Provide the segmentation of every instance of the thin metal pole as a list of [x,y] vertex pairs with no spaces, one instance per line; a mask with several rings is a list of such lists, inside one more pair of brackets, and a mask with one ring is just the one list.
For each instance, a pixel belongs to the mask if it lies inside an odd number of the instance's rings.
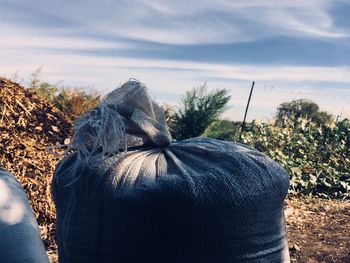
[[248,100],[245,112],[244,117],[242,124],[240,135],[239,139],[240,137],[240,140],[245,127],[246,119],[247,114],[250,103],[251,98],[255,83],[255,81],[253,81],[252,84]]

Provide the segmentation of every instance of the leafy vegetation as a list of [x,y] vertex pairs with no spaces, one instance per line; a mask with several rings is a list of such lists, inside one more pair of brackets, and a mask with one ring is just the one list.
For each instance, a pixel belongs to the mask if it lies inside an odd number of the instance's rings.
[[29,89],[36,92],[39,95],[48,101],[59,110],[62,112],[72,121],[78,116],[85,112],[90,110],[96,107],[100,100],[100,96],[96,93],[83,91],[82,89],[71,87],[62,88],[57,85],[50,84],[39,80],[40,68],[36,72],[32,73],[29,85]]
[[325,197],[333,197],[350,198],[350,120],[345,120],[335,123],[331,126],[327,127],[320,127],[315,123],[305,119],[298,119],[297,122],[289,120],[285,122],[282,126],[264,123],[260,124],[250,124],[242,136],[242,141],[253,146],[263,152],[282,165],[290,173],[290,192],[295,193],[314,194]]
[[206,130],[208,126],[218,119],[219,115],[223,112],[230,98],[227,90],[223,89],[209,92],[205,84],[203,86],[187,91],[185,96],[182,100],[182,104],[171,116],[169,124],[173,138],[177,140],[181,140],[199,136]]
[[241,126],[241,122],[235,122],[224,120],[219,120],[211,124],[202,135],[222,140],[237,141],[250,145],[263,152],[280,164],[287,170],[290,176],[290,193],[295,194],[301,193],[308,195],[315,195],[328,198],[337,198],[350,199],[350,120],[346,119],[335,122],[333,118],[329,113],[320,111],[318,105],[312,101],[304,100],[294,100],[294,101],[282,104],[278,107],[275,121],[268,123],[259,123],[258,122],[247,123],[240,139]]
[[237,141],[239,140],[239,136],[241,129],[242,124],[241,122],[237,122],[226,120],[218,120],[209,125],[209,126],[204,132],[202,135],[206,137],[214,138],[216,139],[230,141]]
[[286,102],[279,105],[277,109],[276,120],[277,123],[280,123],[287,119],[297,122],[299,118],[303,118],[309,120],[315,123],[319,126],[330,125],[334,120],[332,115],[324,111],[320,111],[319,106],[314,102],[310,100],[302,99],[297,99],[290,102]]
[[[252,146],[263,152],[283,166],[290,175],[290,192],[294,194],[300,193],[330,198],[343,198],[350,199],[350,120],[335,121],[329,113],[321,111],[316,103],[306,100],[296,100],[282,104],[278,107],[275,120],[268,123],[259,123],[254,121],[247,124],[240,139],[241,127],[242,123],[218,119],[220,114],[224,111],[230,97],[226,90],[215,90],[210,93],[204,85],[187,92],[182,100],[181,106],[175,110],[171,105],[162,105],[174,139],[180,140],[201,135],[218,139],[230,141],[239,141]],[[66,114],[71,120],[82,113],[95,107],[101,98],[93,93],[86,93],[80,90],[71,88],[66,89],[38,81],[35,75],[31,82],[31,88],[53,104],[57,108]]]
[[[309,195],[317,195],[323,197],[345,198],[350,199],[350,120],[345,119],[327,126],[320,126],[315,122],[302,118],[295,120],[286,119],[277,125],[275,122],[267,123],[261,123],[253,122],[247,124],[241,138],[241,142],[252,146],[265,153],[274,160],[282,165],[288,172],[290,176],[290,193],[294,194],[301,193]],[[214,138],[233,141],[239,141],[240,122],[218,121],[209,126],[203,135]]]

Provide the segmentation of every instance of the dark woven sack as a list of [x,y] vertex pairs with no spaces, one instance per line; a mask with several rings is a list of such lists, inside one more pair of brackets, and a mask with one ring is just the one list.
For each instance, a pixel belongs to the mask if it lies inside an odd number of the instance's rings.
[[75,129],[67,155],[57,167],[52,184],[53,194],[57,212],[57,231],[59,255],[60,262],[211,262],[289,262],[287,243],[283,211],[284,200],[288,187],[288,175],[283,168],[261,153],[242,144],[225,142],[201,137],[172,143],[161,109],[148,96],[144,87],[138,81],[130,81],[109,95],[95,110],[80,117],[75,124]]
[[19,182],[9,173],[0,167],[0,262],[9,263],[21,263],[26,262],[45,263],[49,262],[44,246],[40,237],[39,228],[37,222],[31,209],[25,193]]

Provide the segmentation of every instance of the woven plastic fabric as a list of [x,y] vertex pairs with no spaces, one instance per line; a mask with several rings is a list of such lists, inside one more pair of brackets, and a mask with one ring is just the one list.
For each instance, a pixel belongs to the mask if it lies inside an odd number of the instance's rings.
[[[288,189],[288,175],[283,168],[261,153],[242,144],[225,142],[201,137],[177,142],[170,143],[170,135],[161,112],[154,114],[155,103],[151,102],[145,106],[142,101],[151,101],[139,98],[136,102],[128,103],[128,110],[118,104],[125,100],[118,97],[132,97],[128,92],[132,90],[131,94],[147,94],[143,86],[137,82],[133,81],[123,85],[124,91],[120,89],[112,93],[112,97],[107,96],[108,108],[112,106],[120,121],[114,135],[121,137],[110,140],[118,143],[113,152],[107,152],[101,157],[100,153],[104,152],[102,143],[95,154],[93,150],[86,154],[86,149],[92,149],[91,142],[100,140],[95,138],[91,140],[82,148],[72,142],[71,151],[58,165],[52,182],[53,194],[57,212],[57,231],[60,262],[204,262],[289,262],[289,258],[283,211],[284,200]],[[132,144],[128,138],[136,135],[142,139],[142,143]],[[75,141],[85,141],[76,134]],[[123,149],[123,143],[129,144]]]
[[13,263],[33,262],[44,263],[49,262],[44,246],[40,237],[39,229],[33,213],[29,205],[27,198],[23,189],[19,183],[11,174],[0,168],[0,262]]

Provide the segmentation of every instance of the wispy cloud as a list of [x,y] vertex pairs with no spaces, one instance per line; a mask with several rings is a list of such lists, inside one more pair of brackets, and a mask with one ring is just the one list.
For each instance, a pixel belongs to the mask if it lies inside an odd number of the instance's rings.
[[127,58],[120,56],[104,57],[89,55],[89,56],[67,53],[48,53],[43,56],[38,56],[39,51],[23,49],[23,51],[26,55],[15,60],[11,59],[13,55],[17,55],[18,51],[15,50],[11,52],[7,51],[0,52],[1,57],[8,61],[7,66],[13,65],[17,65],[21,68],[31,64],[42,65],[46,65],[47,69],[67,66],[74,68],[113,68],[127,69],[136,72],[158,72],[177,72],[177,74],[194,73],[199,76],[204,80],[207,78],[214,78],[232,80],[249,81],[253,79],[261,81],[301,82],[304,81],[323,81],[345,83],[350,83],[350,67],[331,67],[280,65],[258,65],[234,64],[214,63],[171,60],[159,59],[155,58],[151,59],[139,58]]
[[121,50],[126,49],[133,49],[133,43],[117,42],[105,41],[97,39],[76,37],[74,36],[46,35],[42,33],[38,32],[34,30],[29,31],[17,26],[6,27],[0,24],[1,40],[0,48],[9,50],[24,49],[32,49],[30,48],[49,50],[47,49],[63,50],[67,49],[70,50],[74,49],[77,50],[99,50],[108,48],[119,49]]
[[[280,35],[298,37],[325,38],[344,38],[349,36],[349,32],[335,25],[328,10],[337,2],[330,0],[314,0],[304,1],[300,0],[240,1],[221,0],[213,1],[194,1],[190,2],[182,0],[175,1],[167,0],[140,1],[128,1],[124,0],[114,1],[106,0],[97,2],[92,0],[78,1],[38,1],[30,0],[25,2],[16,0],[6,0],[0,5],[4,10],[8,9],[17,15],[11,17],[4,15],[3,19],[11,20],[15,23],[19,21],[29,24],[34,21],[36,26],[41,22],[43,27],[64,29],[68,32],[75,30],[86,33],[97,32],[101,35],[113,35],[118,37],[162,43],[179,44],[231,43],[248,41]],[[46,23],[47,19],[52,23]]]
[[[298,97],[304,97],[312,99],[320,103],[321,107],[337,114],[343,111],[350,112],[349,105],[346,101],[350,99],[350,89],[345,89],[346,85],[350,86],[350,67],[305,67],[269,65],[260,66],[235,64],[202,63],[190,61],[185,61],[150,59],[138,59],[119,57],[86,56],[67,53],[46,53],[42,56],[38,55],[38,51],[24,50],[20,52],[0,51],[0,57],[8,62],[4,67],[0,62],[0,72],[9,76],[19,70],[20,75],[27,76],[37,68],[44,65],[43,79],[53,83],[63,81],[62,85],[91,86],[105,94],[131,77],[137,78],[147,85],[158,100],[174,103],[178,102],[181,95],[189,88],[201,85],[207,80],[210,88],[226,88],[230,90],[233,96],[231,103],[232,107],[225,116],[235,119],[241,118],[250,84],[252,80],[257,81],[257,90],[254,96],[255,102],[249,117],[258,119],[271,118],[274,111],[279,103]],[[321,88],[321,82],[326,82],[333,90]]]
[[58,0],[45,1],[41,0],[0,0],[0,74],[10,76],[18,70],[25,77],[43,65],[43,79],[53,83],[63,80],[66,85],[93,86],[104,94],[132,76],[146,83],[156,98],[174,103],[180,99],[180,95],[189,88],[203,84],[206,79],[211,88],[228,88],[232,93],[231,107],[226,116],[235,119],[240,119],[252,79],[258,82],[250,118],[261,118],[271,117],[276,107],[280,102],[299,97],[305,97],[316,100],[322,107],[335,113],[350,112],[348,101],[350,97],[350,65],[348,61],[350,50],[347,43],[350,33],[350,24],[346,22],[338,23],[334,13],[335,7],[347,7],[350,11],[350,3],[340,0],[292,0],[280,1],[274,0],[262,1],[258,0],[242,1],[219,0],[215,1],[207,0],[196,1],[144,0],[129,1],[125,0],[78,1]]

